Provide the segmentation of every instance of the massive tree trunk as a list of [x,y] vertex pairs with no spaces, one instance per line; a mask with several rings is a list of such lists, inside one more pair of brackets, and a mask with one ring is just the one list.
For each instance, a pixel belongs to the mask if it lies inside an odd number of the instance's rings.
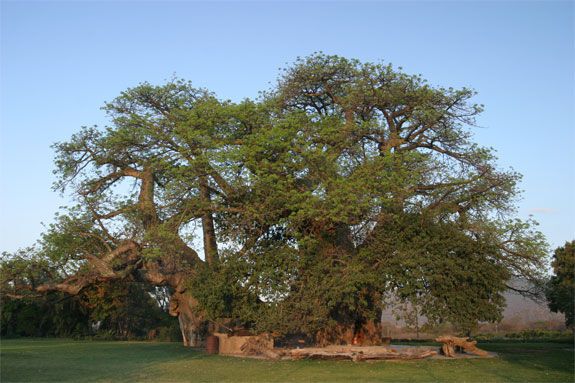
[[174,253],[154,261],[148,261],[142,271],[143,277],[149,282],[154,285],[169,285],[173,292],[170,297],[169,314],[178,317],[183,342],[186,347],[196,347],[200,345],[201,337],[201,328],[204,321],[203,316],[197,302],[192,293],[187,286],[188,279],[193,276],[195,268],[201,262],[196,252],[191,249],[180,239],[175,244],[179,250]]
[[188,292],[181,293],[176,291],[171,297],[169,311],[170,315],[179,317],[178,318],[184,346],[189,347],[196,347],[200,346],[201,340],[201,327],[203,320],[199,312],[196,299]]

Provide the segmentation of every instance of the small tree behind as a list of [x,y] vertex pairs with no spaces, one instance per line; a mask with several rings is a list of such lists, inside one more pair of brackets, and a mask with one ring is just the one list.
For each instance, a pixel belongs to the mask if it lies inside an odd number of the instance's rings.
[[554,274],[549,281],[548,288],[546,293],[549,307],[551,311],[564,313],[566,326],[573,328],[575,316],[574,299],[575,301],[575,240],[570,242],[566,242],[564,246],[557,248],[554,253],[552,265],[554,270]]

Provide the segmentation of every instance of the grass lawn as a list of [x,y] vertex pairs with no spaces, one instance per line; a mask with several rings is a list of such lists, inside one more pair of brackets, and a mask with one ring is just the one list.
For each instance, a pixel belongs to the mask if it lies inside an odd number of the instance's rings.
[[498,352],[500,357],[493,359],[436,360],[392,362],[355,363],[348,361],[284,361],[276,362],[207,355],[201,352],[184,348],[180,343],[73,341],[70,340],[2,340],[0,348],[1,382],[123,382],[127,381],[146,382],[211,382],[215,381],[244,382],[352,382],[368,381],[407,382],[574,382],[574,358],[573,345],[562,343],[487,343],[479,346],[487,350]]

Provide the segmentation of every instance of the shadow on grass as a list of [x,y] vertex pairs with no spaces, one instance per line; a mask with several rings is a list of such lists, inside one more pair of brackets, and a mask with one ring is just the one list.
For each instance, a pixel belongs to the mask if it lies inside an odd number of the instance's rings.
[[526,370],[535,370],[539,372],[555,372],[568,374],[575,378],[574,348],[572,344],[545,342],[533,342],[529,343],[517,343],[481,344],[479,346],[489,351],[494,351],[498,353],[500,359],[519,369]]
[[132,376],[157,364],[190,359],[198,360],[211,357],[197,350],[185,348],[179,343],[117,342],[80,341],[60,340],[10,340],[2,342],[0,349],[1,356],[0,363],[0,377],[2,382],[67,381],[109,381],[128,380]]

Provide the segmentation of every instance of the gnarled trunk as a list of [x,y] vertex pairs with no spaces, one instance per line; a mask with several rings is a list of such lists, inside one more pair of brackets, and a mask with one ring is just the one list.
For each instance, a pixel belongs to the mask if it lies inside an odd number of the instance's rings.
[[201,340],[201,331],[203,319],[200,313],[196,299],[189,293],[181,293],[176,291],[171,297],[169,311],[170,315],[178,317],[183,340],[184,346],[189,347],[196,347],[200,346]]

